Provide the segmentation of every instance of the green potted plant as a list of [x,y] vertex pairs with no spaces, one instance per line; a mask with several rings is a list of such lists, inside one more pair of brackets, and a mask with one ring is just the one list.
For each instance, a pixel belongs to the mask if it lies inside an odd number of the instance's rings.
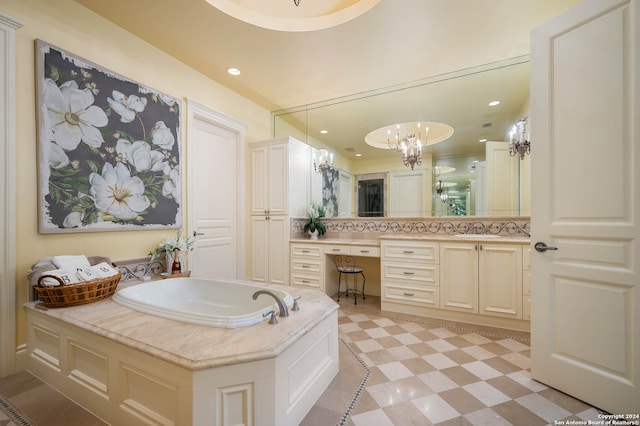
[[320,219],[325,216],[325,207],[321,204],[312,203],[308,211],[308,220],[305,225],[303,229],[305,233],[310,233],[312,241],[318,239],[318,235],[324,235],[326,232],[326,228]]

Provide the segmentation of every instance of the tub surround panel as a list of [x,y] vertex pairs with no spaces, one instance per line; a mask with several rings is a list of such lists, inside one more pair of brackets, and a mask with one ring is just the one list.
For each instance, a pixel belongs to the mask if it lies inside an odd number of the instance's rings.
[[[66,308],[47,309],[36,302],[26,303],[27,318],[28,368],[34,374],[109,423],[157,425],[207,424],[224,425],[238,424],[255,425],[299,424],[338,372],[338,347],[337,304],[319,291],[271,285],[265,287],[287,291],[294,297],[300,296],[300,311],[292,311],[275,326],[265,322],[249,327],[234,329],[212,328],[173,321],[134,311],[119,305],[109,298],[94,303]],[[138,283],[120,283],[126,287]]]
[[[278,289],[289,293],[294,297],[300,296],[300,311],[290,311],[289,318],[282,318],[276,326],[269,325],[266,321],[255,326],[236,329],[213,328],[179,322],[142,313],[123,307],[109,298],[85,305],[66,308],[47,308],[36,302],[29,302],[25,306],[28,311],[38,311],[49,317],[58,319],[88,331],[134,348],[185,368],[194,370],[274,357],[278,355],[296,340],[337,309],[338,305],[324,294],[311,290],[273,285],[263,285],[264,287]],[[138,282],[120,283],[119,288],[137,284]],[[242,283],[253,284],[247,281],[236,281]]]

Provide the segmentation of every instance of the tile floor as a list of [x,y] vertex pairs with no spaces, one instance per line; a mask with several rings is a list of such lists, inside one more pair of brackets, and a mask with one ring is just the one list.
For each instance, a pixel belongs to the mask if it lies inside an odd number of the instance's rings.
[[[597,420],[598,410],[584,403],[532,380],[528,371],[530,357],[529,334],[386,312],[381,312],[379,298],[368,296],[354,307],[352,298],[342,298],[340,302],[339,321],[340,372],[302,422],[302,426],[356,425],[374,426],[397,425],[514,425],[521,426],[548,425],[561,420]],[[48,426],[64,425],[83,426],[105,424],[26,372],[0,379],[0,394],[7,396],[10,402],[37,425]]]
[[[339,316],[340,338],[349,346],[370,372],[370,376],[350,414],[343,424],[360,426],[411,425],[515,425],[522,426],[547,425],[562,420],[598,420],[599,410],[531,379],[529,372],[530,355],[529,334],[524,333],[379,311],[379,299],[368,296],[366,301],[353,305],[353,300],[341,300]],[[344,397],[344,379],[338,379],[340,384],[332,384],[301,424],[308,426],[334,424],[327,421],[325,404],[330,403],[346,407],[350,399]],[[358,368],[341,364],[341,374],[345,366],[353,374]]]

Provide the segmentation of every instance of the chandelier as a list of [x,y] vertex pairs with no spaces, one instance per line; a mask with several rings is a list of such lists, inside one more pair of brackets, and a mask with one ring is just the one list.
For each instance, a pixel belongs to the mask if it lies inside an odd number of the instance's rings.
[[396,127],[396,132],[393,143],[392,141],[391,134],[391,129],[388,129],[387,138],[387,142],[390,149],[394,149],[399,152],[402,152],[402,156],[403,164],[413,170],[416,165],[421,165],[422,161],[422,147],[427,144],[428,132],[429,128],[425,126],[425,131],[424,142],[421,141],[422,135],[421,123],[417,122],[417,136],[414,131],[410,130],[403,136],[400,132],[400,123]]
[[313,165],[314,171],[321,174],[325,174],[325,173],[333,168],[333,153],[329,153],[326,149],[323,148],[318,150],[318,158],[316,162],[316,155],[314,151],[313,156]]
[[390,150],[394,150],[402,153],[402,160],[404,165],[412,170],[422,163],[422,156],[423,152],[426,148],[446,140],[454,133],[454,129],[450,126],[446,124],[437,122],[408,122],[380,127],[368,133],[365,137],[366,144],[375,148]]
[[510,133],[509,145],[510,155],[512,156],[519,155],[521,160],[524,159],[525,155],[530,154],[530,141],[525,138],[525,128],[527,117],[522,117],[514,126]]

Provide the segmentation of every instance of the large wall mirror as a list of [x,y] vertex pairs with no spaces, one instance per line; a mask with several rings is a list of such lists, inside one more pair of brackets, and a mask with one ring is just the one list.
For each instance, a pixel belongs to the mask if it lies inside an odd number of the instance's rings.
[[[494,216],[508,216],[529,215],[529,175],[528,157],[523,160],[508,155],[508,139],[512,126],[529,112],[529,56],[523,56],[405,84],[272,113],[273,137],[293,136],[316,148],[326,148],[335,154],[334,166],[354,176],[379,173],[389,177],[388,191],[402,191],[406,182],[412,189],[405,194],[388,194],[388,200],[400,200],[401,204],[384,208],[385,213],[408,217],[463,215]],[[380,127],[410,121],[432,121],[446,123],[454,128],[454,134],[446,141],[424,148],[422,164],[415,167],[415,180],[409,181],[411,170],[403,165],[400,153],[394,150],[374,148],[364,142],[365,135]],[[350,216],[358,217],[358,179],[353,179],[352,207],[339,206],[341,211],[351,211]],[[416,196],[427,198],[423,203],[410,202],[404,211],[401,200]],[[393,177],[401,173],[403,181],[394,184]],[[501,101],[498,105],[490,106],[490,101]]]

